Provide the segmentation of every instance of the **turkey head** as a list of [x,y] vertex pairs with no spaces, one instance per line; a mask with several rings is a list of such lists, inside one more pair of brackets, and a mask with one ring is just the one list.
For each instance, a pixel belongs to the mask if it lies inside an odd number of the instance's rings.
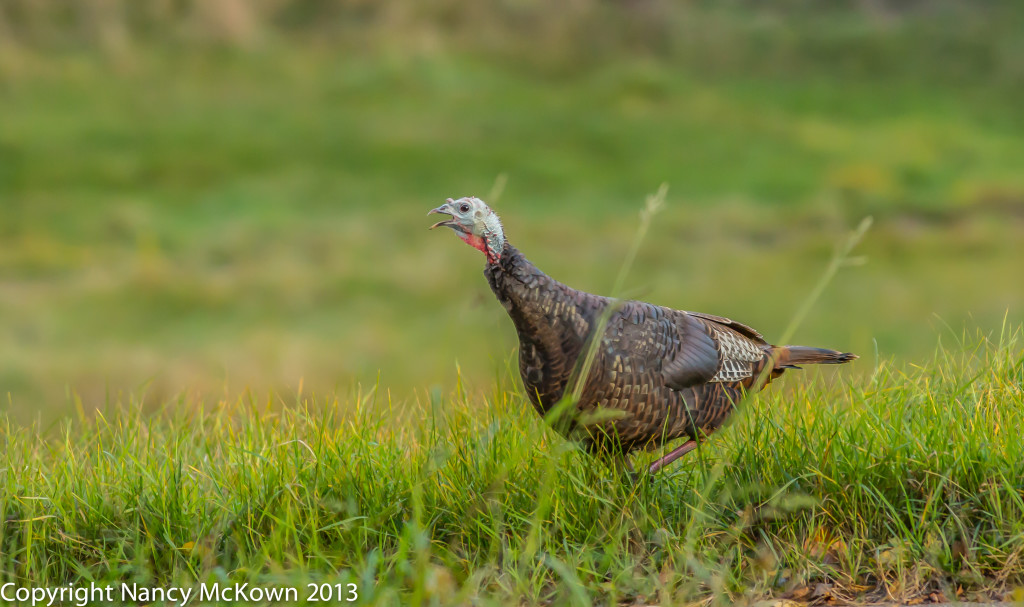
[[483,201],[475,197],[465,197],[457,200],[449,199],[442,205],[428,212],[428,214],[450,214],[451,219],[440,221],[432,225],[430,229],[442,226],[451,228],[463,241],[484,253],[489,264],[497,263],[504,247],[504,236],[499,218]]

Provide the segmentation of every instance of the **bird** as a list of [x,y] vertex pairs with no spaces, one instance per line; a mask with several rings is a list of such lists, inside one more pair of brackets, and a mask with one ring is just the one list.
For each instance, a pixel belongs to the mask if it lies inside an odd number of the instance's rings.
[[[747,392],[758,391],[786,371],[804,364],[842,364],[856,359],[858,355],[825,348],[772,345],[752,327],[722,316],[678,310],[639,301],[624,301],[576,290],[546,275],[507,241],[498,215],[481,199],[471,196],[448,200],[427,213],[449,215],[429,228],[446,227],[486,257],[484,273],[489,286],[512,320],[519,340],[518,366],[527,397],[541,417],[547,416],[573,388],[578,394],[566,421],[557,428],[565,435],[580,440],[586,451],[599,456],[611,455],[635,475],[628,456],[635,451],[659,448],[680,438],[687,440],[646,467],[651,475],[694,449],[709,435],[720,427]],[[584,358],[592,362],[586,370]]]

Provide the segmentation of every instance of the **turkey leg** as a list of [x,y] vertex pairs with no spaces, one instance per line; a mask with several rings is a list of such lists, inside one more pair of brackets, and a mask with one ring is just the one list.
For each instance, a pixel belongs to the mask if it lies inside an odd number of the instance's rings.
[[662,457],[653,462],[649,467],[649,473],[653,474],[665,466],[671,463],[677,459],[688,453],[697,447],[697,442],[693,440],[689,440]]

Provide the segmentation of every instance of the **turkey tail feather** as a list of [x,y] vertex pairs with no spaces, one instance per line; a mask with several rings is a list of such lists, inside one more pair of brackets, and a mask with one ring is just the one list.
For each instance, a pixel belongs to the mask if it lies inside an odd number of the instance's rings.
[[859,357],[852,353],[845,353],[829,349],[800,346],[773,347],[773,355],[777,357],[776,368],[784,368],[801,364],[840,364],[849,362]]

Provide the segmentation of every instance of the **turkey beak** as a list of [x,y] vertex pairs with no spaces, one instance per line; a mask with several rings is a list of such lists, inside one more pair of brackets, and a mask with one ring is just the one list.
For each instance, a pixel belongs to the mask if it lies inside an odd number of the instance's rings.
[[[436,214],[443,214],[452,215],[448,202],[442,205],[429,211],[427,215]],[[428,228],[433,229],[442,226],[452,227],[453,223],[452,219],[439,221]]]

